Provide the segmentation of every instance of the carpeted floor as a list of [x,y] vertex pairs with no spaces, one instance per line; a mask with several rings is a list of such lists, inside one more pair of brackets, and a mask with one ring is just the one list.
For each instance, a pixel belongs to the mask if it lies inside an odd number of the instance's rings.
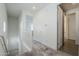
[[61,51],[68,53],[74,56],[78,56],[78,45],[75,45],[75,40],[71,40],[69,39],[65,41],[63,48],[61,48]]
[[56,51],[44,45],[39,42],[34,40],[33,43],[33,47],[31,52],[27,52],[21,55],[22,56],[71,56],[68,54],[60,51]]
[[71,55],[61,51],[56,51],[48,47],[41,43],[37,41],[33,40],[33,44],[32,47],[33,45],[32,50],[31,52],[26,52],[22,54],[18,55],[17,54],[19,53],[15,51],[16,52],[12,51],[8,56],[72,56]]

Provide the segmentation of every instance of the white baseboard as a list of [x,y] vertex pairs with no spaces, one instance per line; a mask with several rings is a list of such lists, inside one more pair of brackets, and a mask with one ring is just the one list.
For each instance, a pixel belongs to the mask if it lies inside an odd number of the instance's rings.
[[[36,40],[37,41],[43,44],[46,46],[56,51],[57,51],[57,49],[55,49],[50,46],[47,45],[47,44],[38,40]],[[35,40],[35,39],[34,39]]]

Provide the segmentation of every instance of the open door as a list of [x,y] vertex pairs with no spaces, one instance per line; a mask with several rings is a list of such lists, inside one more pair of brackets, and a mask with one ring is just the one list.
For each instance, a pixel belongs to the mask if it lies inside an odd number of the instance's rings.
[[[78,33],[79,29],[78,31],[79,25],[78,27],[79,22],[78,24],[79,18],[79,13],[77,12],[76,11],[74,7],[74,11],[72,8],[68,7],[68,4],[67,3],[63,3],[62,5],[61,3],[58,7],[58,15],[57,13],[58,17],[58,28],[57,26],[58,32],[58,50],[64,52],[65,52],[71,55],[76,56],[78,55],[78,45],[76,43],[78,37]],[[69,6],[74,6],[71,4],[69,4]],[[73,12],[72,13],[72,11],[73,11]]]

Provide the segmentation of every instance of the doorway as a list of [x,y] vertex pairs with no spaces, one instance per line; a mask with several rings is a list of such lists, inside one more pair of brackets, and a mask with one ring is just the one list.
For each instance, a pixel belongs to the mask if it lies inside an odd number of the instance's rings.
[[[58,6],[58,45],[57,43],[58,47],[58,50],[69,54],[75,56],[79,55],[78,54],[78,45],[76,45],[76,13],[72,13],[68,14],[66,12],[61,6],[62,4]],[[64,7],[65,7],[65,6],[64,5]]]

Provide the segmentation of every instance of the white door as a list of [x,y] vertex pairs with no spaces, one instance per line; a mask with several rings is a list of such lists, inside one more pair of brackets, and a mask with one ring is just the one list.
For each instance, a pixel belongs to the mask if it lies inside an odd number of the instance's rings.
[[68,26],[69,30],[68,33],[69,31],[69,39],[73,40],[77,39],[75,38],[76,28],[76,23],[75,14],[73,13],[74,14],[70,14],[68,19],[69,21],[69,28]]

